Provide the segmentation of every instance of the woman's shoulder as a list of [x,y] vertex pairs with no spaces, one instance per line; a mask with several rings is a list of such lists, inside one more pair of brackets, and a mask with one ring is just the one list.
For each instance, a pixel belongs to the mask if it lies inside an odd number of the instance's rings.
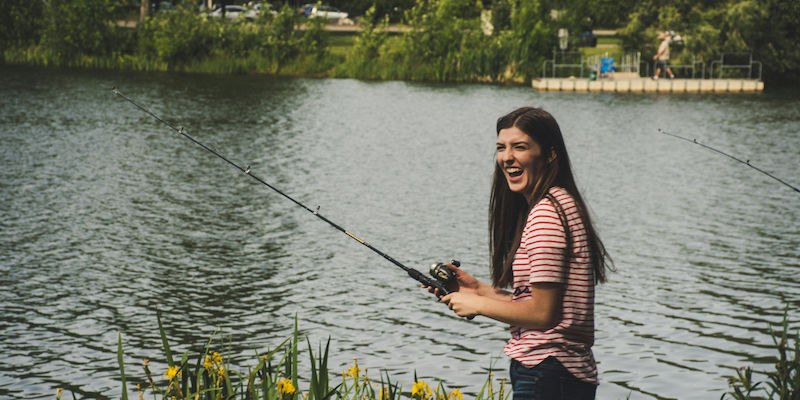
[[[555,205],[548,196],[544,196],[531,210],[528,216],[529,221],[536,217],[557,217],[558,215]],[[559,206],[569,214],[575,209],[575,201],[572,195],[566,190],[560,187],[551,187],[548,192],[558,203]]]
[[566,190],[560,187],[551,187],[548,191],[549,196],[544,196],[532,209],[552,209],[555,207],[550,197],[555,198],[556,201],[562,205],[574,203],[574,199],[572,195]]

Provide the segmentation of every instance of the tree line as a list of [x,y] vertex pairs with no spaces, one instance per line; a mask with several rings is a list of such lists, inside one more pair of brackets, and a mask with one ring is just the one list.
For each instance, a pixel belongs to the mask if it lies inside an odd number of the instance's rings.
[[[455,81],[525,82],[541,75],[542,64],[558,48],[557,30],[565,28],[574,36],[583,31],[595,29],[616,29],[624,50],[641,52],[644,60],[655,52],[658,31],[670,30],[681,34],[686,44],[672,53],[675,62],[704,61],[707,65],[725,53],[747,52],[764,66],[763,76],[766,81],[800,82],[800,48],[794,46],[800,25],[800,2],[781,0],[457,0],[332,0],[328,2],[357,17],[362,28],[346,55],[329,52],[330,36],[319,21],[299,19],[295,1],[283,4],[276,16],[265,12],[254,21],[227,22],[207,17],[197,9],[208,0],[180,0],[173,11],[152,13],[134,29],[119,27],[119,19],[138,19],[143,0],[5,0],[0,3],[0,49],[5,63],[35,63],[49,65],[82,65],[141,70],[185,70],[227,72],[255,72],[384,79]],[[391,22],[401,22],[410,28],[400,34],[389,34],[384,28]]]

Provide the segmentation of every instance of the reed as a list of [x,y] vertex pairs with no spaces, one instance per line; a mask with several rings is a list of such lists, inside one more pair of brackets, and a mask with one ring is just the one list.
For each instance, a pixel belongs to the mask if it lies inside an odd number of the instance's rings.
[[[340,381],[334,385],[335,374],[329,367],[330,337],[323,347],[321,343],[315,352],[309,339],[301,337],[296,316],[293,334],[281,342],[273,349],[254,354],[253,365],[244,372],[234,370],[225,355],[213,350],[212,346],[219,331],[215,331],[200,353],[192,355],[187,351],[178,359],[173,352],[161,320],[159,312],[157,318],[162,348],[167,367],[163,373],[154,374],[147,359],[143,364],[143,377],[134,378],[124,364],[123,343],[122,333],[118,335],[117,351],[123,400],[129,398],[128,383],[138,382],[134,398],[210,400],[223,399],[262,400],[398,400],[405,398],[416,400],[462,400],[463,395],[459,388],[449,388],[440,380],[432,387],[415,373],[410,392],[404,392],[400,384],[392,380],[387,371],[382,371],[376,380],[369,375],[367,367],[362,369],[355,358],[352,366],[342,372]],[[482,388],[475,396],[475,400],[507,400],[511,394],[504,379],[495,379],[493,374],[489,372]],[[298,366],[300,353],[299,344],[305,340],[311,372],[301,377]],[[224,342],[220,336],[220,348],[224,348]],[[63,394],[59,388],[58,399]],[[306,390],[301,390],[301,385],[306,386]]]
[[[722,395],[721,399],[725,399],[728,394],[735,400],[767,399],[796,400],[800,399],[800,329],[791,338],[788,317],[788,305],[783,317],[781,330],[775,331],[770,325],[769,328],[775,349],[778,353],[774,370],[761,372],[767,377],[767,381],[754,381],[753,376],[754,369],[747,367],[736,368],[736,376],[729,379],[731,391]],[[761,392],[768,397],[759,396]],[[790,343],[793,338],[794,344]]]

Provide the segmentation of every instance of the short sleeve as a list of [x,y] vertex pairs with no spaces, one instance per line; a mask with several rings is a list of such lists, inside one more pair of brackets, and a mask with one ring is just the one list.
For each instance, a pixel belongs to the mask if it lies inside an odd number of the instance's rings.
[[523,234],[521,243],[524,247],[530,266],[530,273],[529,278],[530,284],[546,282],[559,283],[566,283],[566,272],[564,264],[564,255],[566,247],[566,241],[564,228],[553,205],[545,197],[530,212]]

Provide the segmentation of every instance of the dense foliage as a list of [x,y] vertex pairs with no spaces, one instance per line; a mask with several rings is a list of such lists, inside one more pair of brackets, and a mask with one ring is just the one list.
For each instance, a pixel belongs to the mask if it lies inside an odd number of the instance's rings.
[[765,79],[776,81],[800,81],[800,48],[794,45],[800,32],[800,2],[780,0],[709,0],[699,1],[677,0],[667,1],[641,0],[631,9],[629,21],[620,31],[625,47],[635,49],[654,47],[657,43],[657,30],[670,30],[680,33],[685,39],[685,49],[677,54],[678,62],[689,62],[691,58],[704,61],[707,67],[725,53],[741,53],[750,54],[763,65]]
[[[121,28],[117,22],[123,19],[136,19],[138,0],[5,0],[0,3],[0,48],[5,62],[104,67],[147,70],[183,70],[217,72],[254,72],[384,79],[459,81],[523,82],[540,75],[543,61],[550,58],[557,45],[557,29],[566,28],[573,38],[586,29],[616,28],[625,50],[640,51],[645,61],[655,52],[657,32],[668,29],[682,35],[685,45],[673,47],[673,63],[703,63],[708,70],[726,53],[746,53],[762,64],[764,80],[800,82],[800,48],[793,46],[800,24],[800,2],[777,0],[638,0],[567,0],[338,0],[330,2],[355,15],[362,29],[348,51],[330,52],[330,35],[319,20],[301,19],[294,8],[285,4],[278,14],[263,13],[255,21],[216,19],[198,11],[199,1],[180,0],[177,9],[156,12],[136,28]],[[386,32],[387,24],[400,21],[407,29],[393,35]]]

